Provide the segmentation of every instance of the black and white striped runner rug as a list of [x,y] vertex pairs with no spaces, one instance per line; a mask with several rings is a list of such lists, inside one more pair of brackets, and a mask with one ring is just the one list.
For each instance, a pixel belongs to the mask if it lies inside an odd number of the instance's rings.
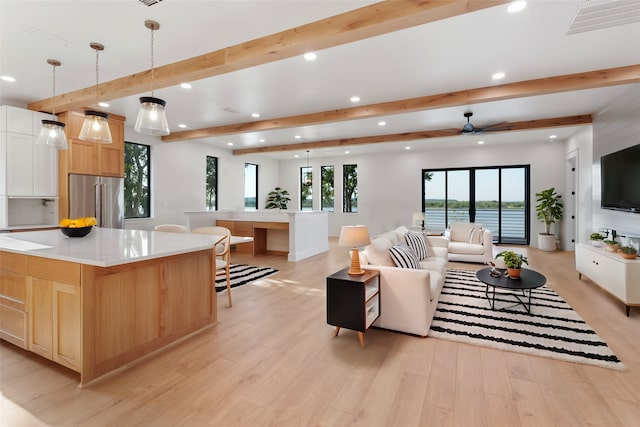
[[[492,311],[485,295],[485,285],[476,278],[475,271],[461,270],[448,270],[429,335],[429,336],[511,351],[616,369],[624,369],[622,362],[572,308],[552,289],[546,285],[532,291],[531,304],[531,314],[527,314],[522,306],[510,308],[500,311]],[[514,297],[509,295],[501,296],[496,295],[496,308],[507,307],[515,302]]]
[[[232,288],[251,283],[259,279],[263,279],[276,273],[280,270],[269,267],[261,267],[239,264],[230,264],[230,283]],[[223,274],[216,278],[215,282],[216,292],[220,292],[226,289],[226,278]]]

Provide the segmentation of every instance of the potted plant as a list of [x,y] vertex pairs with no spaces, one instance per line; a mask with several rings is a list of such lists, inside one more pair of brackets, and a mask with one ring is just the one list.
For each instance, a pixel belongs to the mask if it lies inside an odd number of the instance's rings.
[[610,252],[615,252],[619,250],[620,249],[620,245],[617,241],[613,240],[603,240],[603,242],[605,245],[605,249]]
[[592,245],[598,247],[603,246],[603,241],[605,238],[602,234],[598,233],[592,233],[590,236],[590,240]]
[[279,187],[275,187],[273,191],[269,192],[266,202],[265,209],[287,209],[287,203],[291,201],[288,191],[284,190]]
[[508,272],[509,277],[513,279],[518,279],[520,276],[522,264],[528,264],[528,259],[524,256],[513,251],[507,250],[508,251],[503,251],[497,254],[495,258],[503,258]]
[[636,248],[632,246],[625,246],[620,248],[620,252],[622,257],[626,259],[635,259],[637,256],[637,252],[638,252]]
[[541,220],[545,225],[546,229],[545,233],[539,233],[538,242],[538,248],[545,251],[554,251],[556,247],[555,235],[550,233],[550,225],[562,219],[563,213],[563,205],[560,200],[562,196],[555,193],[555,188],[551,187],[536,194],[537,206],[536,204],[537,219]]

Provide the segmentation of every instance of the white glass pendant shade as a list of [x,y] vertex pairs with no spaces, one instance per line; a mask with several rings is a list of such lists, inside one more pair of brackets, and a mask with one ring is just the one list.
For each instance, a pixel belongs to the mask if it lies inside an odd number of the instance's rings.
[[99,111],[89,110],[85,110],[85,117],[79,136],[80,140],[97,143],[108,144],[112,144],[112,138],[108,122],[108,114]]
[[52,120],[42,120],[42,127],[35,144],[42,145],[48,145],[57,149],[67,149],[68,145],[65,133],[65,124],[61,122]]
[[135,130],[140,133],[157,136],[169,135],[170,132],[167,118],[165,112],[165,108],[166,102],[160,98],[150,97],[140,97],[140,107],[135,126]]

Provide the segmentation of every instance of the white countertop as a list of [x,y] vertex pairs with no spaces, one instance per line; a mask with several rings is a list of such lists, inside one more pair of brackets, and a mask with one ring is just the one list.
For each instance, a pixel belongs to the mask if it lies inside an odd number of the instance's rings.
[[202,250],[212,249],[214,245],[222,236],[174,233],[139,230],[100,228],[95,227],[88,236],[73,238],[67,237],[59,230],[38,231],[4,234],[0,235],[0,250],[16,253],[103,267],[107,267]]

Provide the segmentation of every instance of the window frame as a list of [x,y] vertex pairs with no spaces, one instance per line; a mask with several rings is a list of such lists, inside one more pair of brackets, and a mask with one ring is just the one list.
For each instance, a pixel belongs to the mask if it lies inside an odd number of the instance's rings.
[[[320,176],[321,180],[320,185],[320,210],[328,212],[335,212],[335,165],[323,165],[320,169]],[[330,167],[332,175],[330,186],[330,197],[332,204],[330,208],[325,207],[324,204],[325,179],[325,175],[324,171],[329,169]]]
[[[125,202],[125,208],[124,217],[126,220],[131,219],[142,219],[151,218],[152,212],[151,213],[152,201],[152,180],[151,149],[151,145],[127,141],[124,141],[124,177],[123,179],[124,183],[123,187]],[[143,215],[127,216],[127,197],[128,193],[126,189],[126,185],[128,180],[127,173],[129,169],[127,166],[127,146],[137,146],[144,147],[147,154],[147,161],[145,166],[147,170],[146,176],[147,186],[146,185],[147,195]]]
[[[219,207],[218,186],[218,179],[219,175],[218,172],[219,158],[215,156],[211,156],[207,155],[206,160],[205,169],[206,167],[205,176],[205,211],[217,211]],[[214,199],[213,210],[209,204],[209,166],[209,162],[212,158],[214,165],[215,163],[214,180],[215,183],[213,191],[214,195]]]
[[[245,162],[244,176],[245,180],[244,209],[247,210],[254,210],[252,209],[258,210],[259,200],[258,201],[259,189],[259,165],[255,163]],[[247,182],[247,166],[255,166],[255,181],[254,185],[255,193],[255,207],[247,206],[247,195],[246,188]]]
[[[342,213],[358,213],[358,170],[357,164],[343,164],[342,188],[343,194],[342,201],[343,199]],[[349,167],[354,167],[354,171],[355,183],[354,188],[349,199],[349,203],[347,203],[347,197],[348,193],[347,188],[347,168],[351,168]],[[347,210],[350,205],[351,210]],[[354,208],[354,199],[355,201],[355,211]]]
[[[306,211],[313,210],[313,170],[311,166],[301,166],[300,169],[300,184],[299,201],[300,211]],[[305,196],[305,190],[309,188],[309,194]],[[304,206],[306,202],[310,202],[310,206]],[[307,185],[307,178],[310,183]]]

